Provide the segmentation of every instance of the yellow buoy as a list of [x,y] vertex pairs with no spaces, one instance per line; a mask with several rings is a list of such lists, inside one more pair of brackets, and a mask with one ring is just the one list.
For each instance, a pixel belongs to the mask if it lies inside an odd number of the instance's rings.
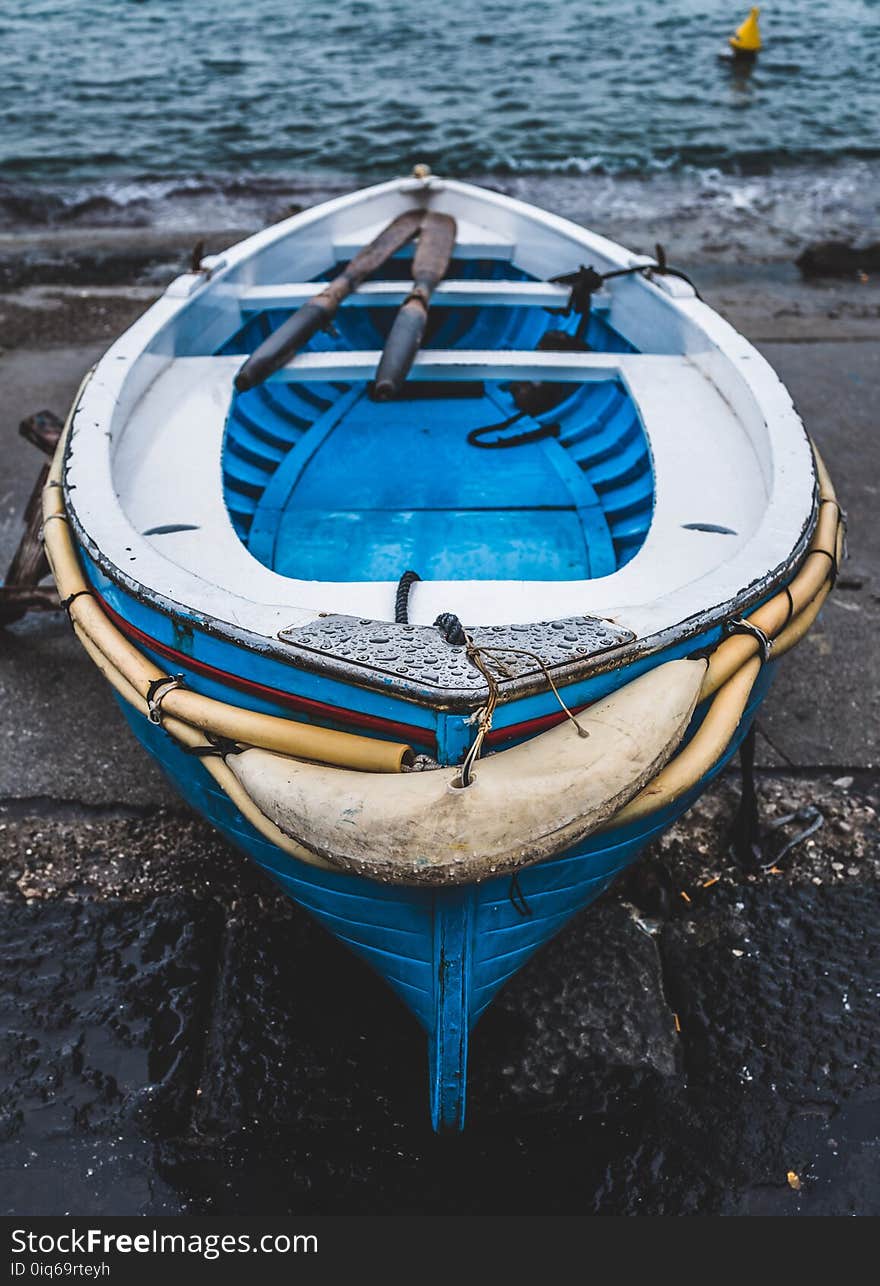
[[755,55],[762,48],[762,42],[758,22],[760,11],[759,7],[753,7],[744,22],[739,26],[734,35],[729,38],[729,43],[736,54]]

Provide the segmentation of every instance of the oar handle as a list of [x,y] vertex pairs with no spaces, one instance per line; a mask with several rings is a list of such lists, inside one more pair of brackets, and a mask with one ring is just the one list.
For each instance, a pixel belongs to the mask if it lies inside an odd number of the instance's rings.
[[304,304],[260,345],[244,364],[235,377],[235,388],[240,394],[260,384],[283,365],[319,331],[327,327],[336,312],[314,299]]
[[399,310],[385,344],[371,391],[373,399],[379,401],[389,401],[399,393],[411,369],[422,341],[427,321],[427,306],[415,297],[411,297]]

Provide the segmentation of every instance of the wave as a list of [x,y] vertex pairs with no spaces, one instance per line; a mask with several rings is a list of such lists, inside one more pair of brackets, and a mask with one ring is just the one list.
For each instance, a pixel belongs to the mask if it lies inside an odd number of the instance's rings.
[[[652,249],[655,240],[669,239],[693,259],[763,262],[792,258],[811,239],[875,235],[880,225],[880,172],[866,160],[820,166],[794,165],[765,174],[732,174],[719,167],[656,165],[647,170],[612,171],[600,156],[573,157],[539,172],[510,165],[465,176],[587,224],[635,248]],[[83,229],[142,229],[199,234],[212,231],[247,232],[363,184],[363,174],[267,174],[244,172],[230,175],[141,175],[91,183],[46,185],[0,179],[0,229],[10,234]]]

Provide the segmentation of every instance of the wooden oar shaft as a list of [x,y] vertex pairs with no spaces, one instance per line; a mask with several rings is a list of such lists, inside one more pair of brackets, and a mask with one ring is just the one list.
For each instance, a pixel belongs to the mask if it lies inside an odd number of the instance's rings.
[[431,296],[448,269],[453,253],[457,231],[455,221],[451,216],[429,211],[424,218],[413,262],[413,290],[399,310],[385,344],[371,393],[376,400],[389,400],[401,391],[421,345],[426,325]]
[[246,361],[234,379],[237,392],[244,392],[261,383],[288,361],[320,330],[328,327],[342,301],[396,252],[418,233],[425,217],[424,210],[414,209],[397,216],[372,242],[355,255],[343,272],[300,308],[262,343]]

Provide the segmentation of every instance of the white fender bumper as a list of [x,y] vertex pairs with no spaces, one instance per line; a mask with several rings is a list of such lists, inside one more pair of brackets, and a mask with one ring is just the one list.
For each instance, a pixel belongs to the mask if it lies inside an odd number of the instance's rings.
[[649,782],[669,759],[688,727],[706,670],[705,660],[678,660],[665,663],[631,681],[578,716],[578,724],[590,734],[583,738],[569,720],[526,742],[476,762],[470,786],[459,787],[457,767],[407,774],[372,774],[309,763],[255,748],[228,757],[227,764],[254,802],[286,835],[341,869],[376,880],[408,884],[451,884],[477,881],[546,859],[573,846],[611,817]]

